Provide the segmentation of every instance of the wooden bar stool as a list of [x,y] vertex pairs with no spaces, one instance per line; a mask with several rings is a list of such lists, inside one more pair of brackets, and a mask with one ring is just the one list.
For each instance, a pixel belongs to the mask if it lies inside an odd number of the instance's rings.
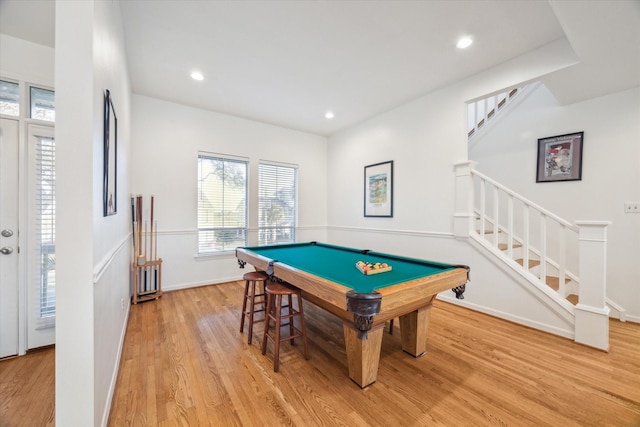
[[[250,345],[252,341],[254,323],[264,321],[264,318],[258,319],[253,318],[255,313],[266,312],[266,298],[265,289],[268,279],[268,275],[263,272],[249,272],[242,275],[245,282],[245,288],[243,300],[242,313],[240,328],[240,332],[243,333],[245,322],[245,318],[248,318],[248,336],[247,343]],[[258,283],[259,290],[255,290]]]
[[[304,322],[303,305],[301,294],[299,289],[287,284],[273,282],[269,282],[265,289],[267,296],[267,306],[266,321],[264,329],[262,345],[262,355],[266,354],[267,340],[273,341],[274,345],[274,372],[278,372],[279,368],[279,358],[280,342],[290,340],[294,345],[294,338],[302,337],[303,342],[305,359],[309,359],[308,349]],[[281,336],[281,328],[284,326],[289,326],[289,335],[285,336]],[[292,303],[292,296],[297,295],[298,310],[296,310]],[[299,329],[294,325],[294,318],[298,316],[300,327]],[[270,331],[271,320],[274,320],[274,330]],[[283,306],[283,296],[287,296],[287,304]]]

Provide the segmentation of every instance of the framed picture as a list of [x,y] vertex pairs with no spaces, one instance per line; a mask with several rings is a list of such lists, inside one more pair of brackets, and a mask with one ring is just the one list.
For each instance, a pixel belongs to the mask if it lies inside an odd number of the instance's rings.
[[582,168],[582,160],[584,132],[574,133],[538,139],[537,170],[536,183],[549,182],[581,180]]
[[393,217],[393,161],[386,162],[365,166],[364,171],[364,217]]
[[113,215],[117,213],[117,119],[113,104],[109,90],[106,89],[104,99],[104,166],[103,189],[103,216]]

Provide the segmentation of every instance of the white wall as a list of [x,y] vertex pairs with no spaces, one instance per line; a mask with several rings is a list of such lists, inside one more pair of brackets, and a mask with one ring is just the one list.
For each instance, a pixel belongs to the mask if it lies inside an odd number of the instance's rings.
[[[623,203],[640,201],[640,103],[640,88],[633,89],[566,106],[561,106],[543,84],[535,89],[516,108],[497,118],[499,122],[472,140],[469,151],[469,158],[478,162],[476,169],[505,184],[520,194],[571,222],[579,220],[608,220],[613,222],[608,228],[607,297],[625,309],[630,320],[640,322],[640,291],[637,284],[640,280],[640,215],[624,214]],[[582,181],[536,184],[537,138],[584,131]]]
[[[56,2],[56,48],[55,59],[57,174],[57,317],[56,340],[56,425],[106,425],[128,313],[128,304],[120,304],[129,299],[129,219],[127,207],[129,180],[128,162],[130,147],[130,87],[127,70],[119,2]],[[111,90],[118,119],[118,214],[107,217],[102,216],[103,145],[103,99],[105,89]]]
[[26,81],[31,83],[53,87],[54,83],[54,68],[55,52],[52,48],[9,36],[4,34],[0,34],[0,73],[5,77]]
[[250,160],[250,244],[257,244],[257,181],[259,160],[268,160],[299,165],[299,188],[298,241],[326,240],[327,187],[325,178],[327,174],[326,138],[214,112],[185,106],[134,94],[132,108],[132,126],[131,193],[144,195],[145,213],[149,206],[149,195],[155,195],[155,217],[158,222],[158,254],[163,260],[163,289],[167,290],[237,280],[246,270],[239,269],[233,252],[222,255],[197,257],[197,155],[201,151],[244,157]]
[[[571,336],[573,330],[563,317],[549,310],[543,302],[522,283],[500,270],[465,240],[454,240],[453,219],[455,199],[455,184],[454,163],[467,160],[466,101],[491,93],[496,93],[575,63],[576,57],[566,39],[561,39],[456,84],[443,88],[335,135],[329,139],[328,163],[329,211],[329,241],[333,243],[470,266],[471,279],[462,305],[565,336]],[[364,218],[363,213],[363,166],[388,160],[394,160],[394,218]],[[447,290],[440,297],[450,299],[454,295]]]
[[[129,200],[131,143],[130,131],[131,125],[131,91],[126,58],[126,49],[119,2],[96,1],[94,12],[93,67],[94,73],[93,96],[94,102],[93,141],[97,143],[94,152],[93,190],[94,264],[94,352],[95,374],[94,394],[95,398],[94,425],[106,425],[112,397],[116,383],[121,351],[127,324],[129,301],[129,266],[132,255],[129,244],[131,239]],[[117,215],[103,217],[103,168],[104,114],[103,101],[106,88],[110,91],[113,107],[117,117]]]
[[[536,77],[575,64],[575,56],[565,38],[554,42],[516,58],[467,80],[431,93],[334,135],[329,140],[328,164],[329,200],[329,222],[330,226],[377,228],[421,232],[452,233],[452,213],[454,209],[454,163],[467,160],[466,101],[492,92],[496,93]],[[390,219],[363,218],[363,166],[388,160],[394,160],[394,217]]]

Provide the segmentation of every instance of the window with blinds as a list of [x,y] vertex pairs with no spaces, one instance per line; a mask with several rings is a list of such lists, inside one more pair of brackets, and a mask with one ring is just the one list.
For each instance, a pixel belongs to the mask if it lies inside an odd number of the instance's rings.
[[55,316],[56,308],[55,286],[56,282],[55,229],[55,139],[48,137],[37,137],[35,151],[36,156],[35,165],[35,186],[32,190],[35,197],[35,233],[37,257],[39,261],[35,278],[39,291],[39,312],[40,318],[49,318]]
[[248,161],[211,155],[201,153],[198,157],[198,252],[202,254],[233,250],[237,247],[247,245],[248,210],[247,198],[248,192]]
[[295,242],[295,235],[297,224],[297,167],[260,163],[259,168],[259,241],[260,245]]

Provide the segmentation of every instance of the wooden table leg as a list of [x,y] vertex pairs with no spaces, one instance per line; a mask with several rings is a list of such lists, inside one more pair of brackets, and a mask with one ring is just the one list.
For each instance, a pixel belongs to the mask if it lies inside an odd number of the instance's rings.
[[358,332],[352,323],[344,322],[343,326],[350,379],[363,388],[371,384],[376,381],[381,349],[382,340],[384,328],[384,323],[373,328],[367,333],[368,337],[366,340],[358,339]]
[[430,311],[433,304],[429,305],[407,314],[400,316],[400,322],[402,349],[413,356],[418,357],[422,355],[426,352]]

